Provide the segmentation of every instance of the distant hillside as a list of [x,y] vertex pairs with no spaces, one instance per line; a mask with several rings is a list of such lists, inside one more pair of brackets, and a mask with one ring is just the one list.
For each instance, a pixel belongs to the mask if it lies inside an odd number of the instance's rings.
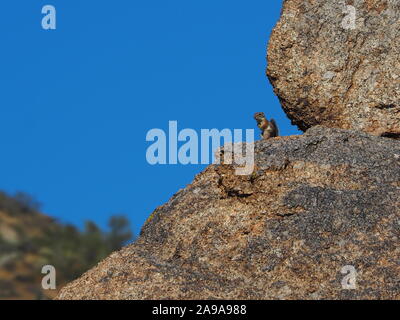
[[[129,221],[123,216],[112,216],[109,222],[110,232],[105,232],[99,229],[94,222],[87,221],[83,232],[71,225],[64,225],[51,218],[39,212],[40,205],[28,195],[21,193],[12,196],[0,191],[0,299],[44,299],[53,298],[61,287],[70,281],[78,277],[112,252],[119,249],[133,237],[129,227]],[[52,265],[56,268],[57,278],[57,290],[42,290],[41,285],[42,277],[41,270],[43,266],[48,264]]]

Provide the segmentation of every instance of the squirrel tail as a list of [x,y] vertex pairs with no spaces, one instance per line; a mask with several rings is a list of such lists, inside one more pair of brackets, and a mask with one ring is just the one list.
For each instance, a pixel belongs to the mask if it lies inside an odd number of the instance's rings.
[[270,120],[270,124],[271,122],[273,129],[274,127],[274,135],[272,136],[277,137],[279,136],[279,130],[277,125],[274,119],[271,118]]

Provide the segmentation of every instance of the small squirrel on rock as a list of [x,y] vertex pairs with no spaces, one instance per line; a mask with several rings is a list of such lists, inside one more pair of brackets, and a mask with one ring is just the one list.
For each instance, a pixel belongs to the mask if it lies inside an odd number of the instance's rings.
[[276,123],[274,119],[270,119],[270,121],[267,120],[264,113],[262,112],[258,112],[254,114],[254,118],[257,122],[258,129],[259,127],[261,131],[261,137],[264,139],[268,139],[270,138],[279,136],[279,131]]

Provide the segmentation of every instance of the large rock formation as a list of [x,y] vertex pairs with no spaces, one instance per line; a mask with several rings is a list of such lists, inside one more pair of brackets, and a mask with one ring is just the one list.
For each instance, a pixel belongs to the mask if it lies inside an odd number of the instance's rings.
[[[395,140],[352,131],[325,128],[318,126],[309,130],[303,135],[255,142],[256,171],[249,177],[235,175],[231,165],[212,165],[196,177],[193,183],[173,196],[170,201],[156,210],[144,226],[140,237],[135,243],[113,254],[80,278],[63,288],[58,299],[302,299],[400,299],[400,142]],[[342,282],[346,275],[341,273],[343,266],[353,266],[356,272],[356,289],[343,289]]]
[[196,177],[193,183],[173,196],[169,202],[155,210],[144,226],[140,237],[135,243],[110,256],[84,275],[61,290],[58,299],[400,299],[400,142],[392,138],[400,138],[400,70],[398,38],[400,6],[395,0],[312,1],[308,0],[285,0],[281,18],[270,39],[268,75],[289,117],[303,130],[310,128],[304,135],[255,142],[255,172],[249,176],[236,175],[233,165],[212,165]]
[[322,1],[300,0],[285,0],[281,18],[273,32],[269,43],[268,56],[269,65],[267,72],[270,79],[285,111],[294,124],[303,130],[318,124],[330,127],[359,130],[378,135],[400,138],[400,44],[398,40],[400,36],[400,2],[396,0],[326,0]]

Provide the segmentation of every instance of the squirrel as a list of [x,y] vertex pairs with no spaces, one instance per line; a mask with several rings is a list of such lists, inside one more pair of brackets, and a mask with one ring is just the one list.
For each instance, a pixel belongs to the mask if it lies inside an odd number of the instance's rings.
[[259,127],[261,131],[261,137],[264,139],[268,139],[270,138],[279,136],[279,131],[276,123],[274,119],[270,119],[270,121],[267,120],[264,113],[262,112],[258,112],[254,114],[254,118],[257,122],[258,129]]

